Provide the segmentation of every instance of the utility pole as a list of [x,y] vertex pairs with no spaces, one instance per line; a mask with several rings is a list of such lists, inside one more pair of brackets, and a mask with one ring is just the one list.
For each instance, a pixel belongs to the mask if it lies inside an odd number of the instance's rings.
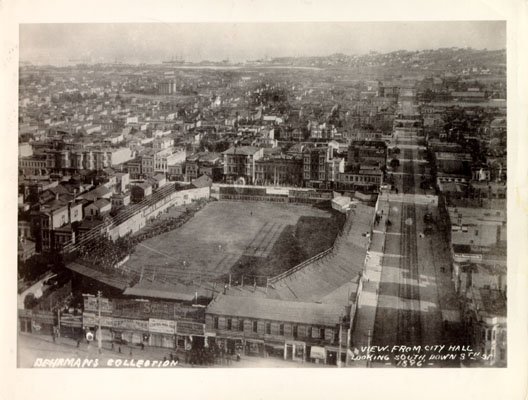
[[337,364],[338,368],[341,368],[341,357],[342,339],[342,322],[340,322],[339,329],[339,346]]
[[102,295],[101,291],[97,291],[98,307],[98,350],[100,354],[102,351],[102,339],[101,320],[101,295]]
[[57,326],[57,337],[60,337],[60,330],[61,324],[60,317],[61,319],[60,306],[57,310],[58,325]]
[[370,363],[371,364],[369,359],[370,353],[371,335],[371,329],[368,330],[367,345],[367,368],[370,367]]

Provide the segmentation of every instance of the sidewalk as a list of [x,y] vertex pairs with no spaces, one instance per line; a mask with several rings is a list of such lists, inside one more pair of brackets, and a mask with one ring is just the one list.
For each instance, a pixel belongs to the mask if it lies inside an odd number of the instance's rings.
[[[351,348],[358,348],[371,344],[372,334],[373,334],[377,308],[379,295],[379,289],[381,280],[383,253],[385,249],[386,225],[387,219],[390,219],[390,209],[387,196],[380,195],[378,201],[378,212],[381,213],[381,219],[378,224],[374,226],[369,249],[366,255],[363,286],[359,302],[356,319],[351,338]],[[354,361],[351,367],[367,367],[367,361]]]
[[104,342],[102,350],[100,354],[96,342],[82,342],[78,348],[76,340],[63,337],[58,338],[53,342],[52,336],[23,333],[19,333],[18,348],[18,366],[24,368],[33,367],[37,358],[44,358],[48,359],[65,358],[98,359],[100,367],[107,367],[108,360],[141,360],[160,361],[169,360],[172,352],[174,359],[178,357],[179,361],[175,368],[300,368],[335,368],[335,366],[316,364],[307,362],[303,363],[285,360],[271,357],[267,358],[262,357],[241,355],[240,361],[236,361],[234,356],[217,359],[214,364],[192,365],[186,361],[184,352],[170,349],[146,346],[142,351],[140,347],[121,345],[121,353],[119,353],[119,346],[115,345],[112,351],[110,342]]

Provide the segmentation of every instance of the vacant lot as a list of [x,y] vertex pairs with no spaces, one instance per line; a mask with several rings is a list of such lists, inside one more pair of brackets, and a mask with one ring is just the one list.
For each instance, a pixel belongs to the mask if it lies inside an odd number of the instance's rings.
[[156,274],[158,278],[164,277],[167,281],[189,281],[200,275],[210,280],[224,279],[230,272],[234,280],[240,279],[242,274],[247,277],[254,275],[272,276],[284,271],[304,260],[331,246],[344,220],[344,216],[336,213],[332,210],[303,205],[218,201],[209,204],[182,227],[147,240],[137,246],[127,265],[138,271],[143,270],[144,274]]

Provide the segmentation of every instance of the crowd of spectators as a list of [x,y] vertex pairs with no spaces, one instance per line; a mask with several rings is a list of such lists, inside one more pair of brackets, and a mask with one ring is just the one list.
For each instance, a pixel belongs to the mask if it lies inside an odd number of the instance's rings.
[[[200,210],[207,204],[207,201],[200,199],[188,205],[182,213],[176,216],[168,216],[161,214],[151,220],[147,226],[134,235],[128,235],[113,241],[110,238],[102,237],[95,240],[86,245],[80,247],[78,251],[79,256],[78,261],[82,264],[102,270],[115,270],[117,264],[133,252],[136,245],[145,240],[178,228],[187,222]],[[164,213],[168,214],[171,209],[167,209]]]

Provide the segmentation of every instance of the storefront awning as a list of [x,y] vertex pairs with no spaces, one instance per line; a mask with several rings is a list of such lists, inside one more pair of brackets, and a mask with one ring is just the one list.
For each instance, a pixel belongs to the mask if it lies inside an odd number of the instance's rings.
[[277,350],[284,350],[284,344],[269,343],[265,343],[266,347],[270,347]]

